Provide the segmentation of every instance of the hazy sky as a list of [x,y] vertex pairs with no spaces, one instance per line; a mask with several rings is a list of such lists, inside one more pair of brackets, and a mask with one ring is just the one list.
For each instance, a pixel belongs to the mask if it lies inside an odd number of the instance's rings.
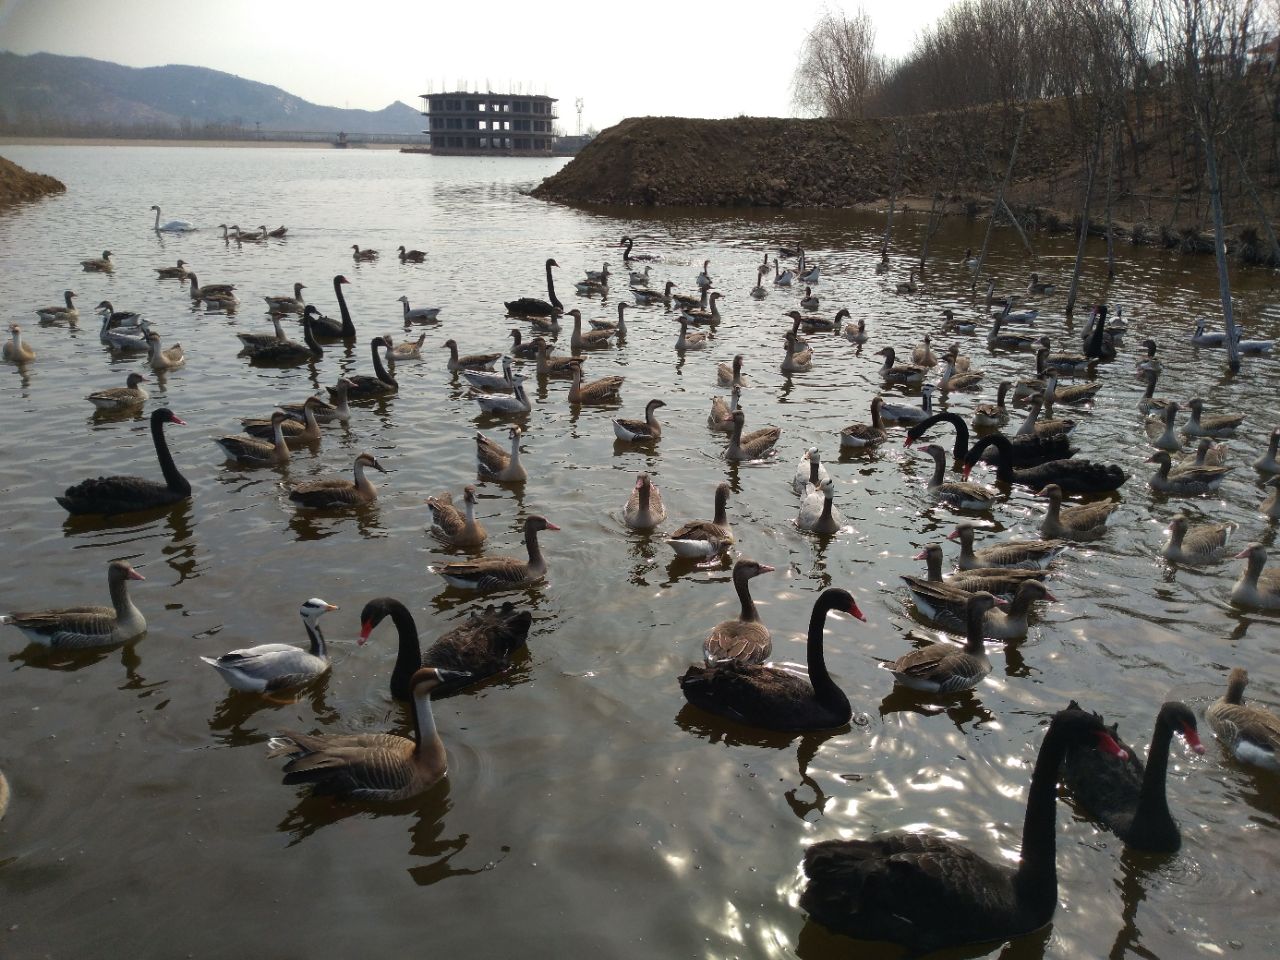
[[[0,0],[0,50],[88,56],[137,67],[175,63],[205,66],[280,87],[307,100],[326,105],[377,110],[398,99],[420,109],[418,94],[460,84],[506,91],[510,86],[558,97],[562,126],[572,134],[576,125],[574,98],[584,98],[584,125],[602,128],[632,115],[732,116],[793,114],[790,81],[806,33],[825,8],[856,10],[859,4],[801,0],[773,4],[716,0],[650,0],[633,4],[550,0],[546,2],[407,0]],[[918,29],[933,20],[952,0],[867,0],[861,4],[876,24],[879,52],[898,56],[909,50]]]

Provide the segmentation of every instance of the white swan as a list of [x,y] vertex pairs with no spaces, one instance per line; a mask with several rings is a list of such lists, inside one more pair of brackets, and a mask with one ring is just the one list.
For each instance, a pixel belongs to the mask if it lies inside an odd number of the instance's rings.
[[171,220],[162,225],[160,222],[161,213],[159,205],[152,205],[150,208],[156,212],[154,230],[157,232],[171,232],[176,233],[193,231],[197,229],[191,222],[183,220]]

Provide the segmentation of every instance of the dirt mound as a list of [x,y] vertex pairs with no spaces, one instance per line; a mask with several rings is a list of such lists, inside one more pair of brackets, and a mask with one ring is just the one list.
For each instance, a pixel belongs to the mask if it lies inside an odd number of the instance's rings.
[[66,188],[62,182],[53,177],[28,171],[0,156],[0,208],[4,208],[16,203],[39,199],[48,195],[65,192]]

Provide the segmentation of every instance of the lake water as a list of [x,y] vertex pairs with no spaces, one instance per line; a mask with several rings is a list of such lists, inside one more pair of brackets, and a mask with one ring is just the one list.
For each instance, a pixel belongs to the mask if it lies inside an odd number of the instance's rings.
[[[974,693],[939,700],[896,692],[876,661],[906,653],[918,625],[897,576],[922,571],[911,555],[950,532],[958,516],[927,498],[928,461],[893,439],[872,456],[837,456],[836,430],[868,415],[882,345],[907,354],[947,307],[972,312],[960,251],[980,246],[984,224],[954,219],[934,239],[932,272],[914,296],[893,293],[919,243],[922,217],[899,220],[893,276],[873,274],[882,218],[844,212],[574,210],[530,200],[523,193],[564,161],[437,158],[355,150],[9,146],[5,156],[65,181],[68,193],[0,216],[0,302],[40,355],[29,367],[0,366],[0,482],[5,508],[0,610],[105,601],[105,563],[127,557],[147,575],[132,593],[150,623],[146,637],[121,649],[51,655],[3,629],[0,761],[15,795],[0,831],[0,956],[378,956],[397,950],[466,957],[844,957],[851,944],[807,922],[797,906],[804,846],[819,839],[921,827],[964,839],[986,856],[1016,858],[1030,768],[1048,716],[1076,697],[1144,751],[1161,700],[1183,698],[1199,712],[1220,694],[1230,666],[1248,667],[1259,702],[1280,702],[1277,617],[1237,611],[1226,599],[1240,562],[1174,569],[1158,557],[1168,522],[1177,511],[1241,524],[1235,541],[1274,544],[1251,463],[1267,443],[1280,384],[1275,359],[1248,359],[1240,377],[1225,377],[1225,356],[1187,343],[1193,316],[1217,314],[1212,260],[1121,245],[1119,277],[1107,285],[1103,244],[1090,243],[1082,299],[1122,305],[1131,329],[1092,412],[1073,412],[1081,454],[1130,470],[1109,534],[1060,561],[1048,603],[1025,643],[991,647],[994,672]],[[427,534],[426,496],[474,482],[474,430],[502,438],[505,420],[480,416],[439,346],[450,336],[468,353],[508,345],[504,299],[544,295],[543,260],[557,258],[560,298],[589,317],[614,317],[614,301],[575,297],[571,280],[607,261],[619,274],[623,233],[660,259],[652,273],[689,291],[704,259],[725,299],[710,350],[677,356],[676,325],[660,305],[632,310],[626,347],[591,355],[587,376],[625,375],[621,406],[569,408],[566,381],[529,382],[536,405],[524,420],[527,485],[479,485],[489,553],[519,553],[523,516],[542,512],[562,528],[541,538],[551,568],[545,583],[506,595],[535,611],[529,647],[509,673],[435,705],[451,768],[446,783],[392,811],[313,798],[283,785],[264,741],[279,730],[407,730],[408,714],[387,691],[396,638],[389,622],[358,648],[359,610],[368,599],[390,593],[412,609],[426,645],[475,604],[425,569],[451,555]],[[1174,743],[1168,791],[1185,843],[1173,858],[1133,854],[1066,803],[1058,804],[1060,909],[1048,931],[963,954],[1029,957],[1275,957],[1280,804],[1276,779],[1230,761],[1202,722],[1203,758]],[[754,732],[687,708],[676,684],[711,625],[737,612],[728,570],[675,565],[661,537],[629,533],[620,517],[637,472],[648,469],[663,491],[670,520],[709,516],[713,486],[728,478],[739,552],[778,568],[751,583],[780,660],[800,661],[812,600],[829,584],[852,590],[869,619],[829,621],[826,659],[860,721],[834,733],[793,737]],[[370,373],[368,339],[401,329],[399,296],[444,310],[393,399],[357,405],[352,419],[280,470],[228,467],[211,440],[348,372]],[[1152,494],[1132,360],[1146,335],[1161,342],[1162,394],[1247,412],[1220,496],[1180,499]],[[296,608],[313,595],[341,606],[322,622],[334,652],[334,671],[290,704],[234,693],[198,657],[266,641],[305,642]],[[135,520],[69,522],[52,495],[97,473],[158,474],[144,416],[163,403],[190,424],[167,431],[176,460],[195,488],[191,503]],[[236,331],[269,329],[260,298],[306,283],[308,299],[336,317],[331,280],[341,272],[361,342],[294,369],[254,368],[237,355]],[[781,375],[782,333],[797,292],[748,297],[763,250],[799,242],[822,267],[822,314],[846,305],[872,334],[860,356],[844,338],[816,336],[813,372]],[[83,395],[122,383],[141,360],[113,358],[99,342],[90,308],[101,299],[144,314],[189,353],[137,416],[94,417]],[[719,363],[745,353],[747,422],[784,428],[775,464],[733,467],[705,423]],[[389,467],[376,506],[348,515],[300,516],[281,484],[348,471],[362,449]],[[851,527],[825,543],[797,531],[790,476],[809,445],[821,448]],[[1034,264],[1002,229],[987,263],[1005,290],[1021,289],[1030,270],[1064,282],[1075,241],[1041,235]],[[152,271],[181,257],[207,282],[236,282],[243,303],[235,316],[193,311],[183,289]],[[1240,317],[1253,336],[1280,335],[1272,277],[1236,271]],[[1028,354],[987,354],[983,337],[959,338],[986,376],[981,394],[952,394],[950,408],[966,415],[1004,377],[1027,374]],[[615,445],[610,418],[640,415],[649,397],[664,398],[666,433],[656,451]],[[984,522],[1003,536],[1035,536],[1041,503],[1019,487]],[[213,224],[290,226],[284,242],[227,246]],[[81,328],[42,327],[31,312],[77,290]],[[1037,328],[1076,350],[1083,311],[1072,325],[1050,295]],[[202,228],[187,236],[153,234],[151,203]],[[115,274],[81,274],[78,261],[113,250]],[[400,265],[393,252],[400,243],[428,251],[424,265]],[[351,244],[383,251],[376,263],[353,264]]]

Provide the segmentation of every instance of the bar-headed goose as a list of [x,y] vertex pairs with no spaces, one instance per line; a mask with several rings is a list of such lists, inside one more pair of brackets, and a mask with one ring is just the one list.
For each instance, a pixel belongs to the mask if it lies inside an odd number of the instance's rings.
[[325,613],[339,608],[319,598],[311,598],[298,609],[311,644],[307,650],[288,644],[273,643],[231,651],[216,658],[201,656],[201,660],[215,668],[231,688],[242,691],[262,693],[301,685],[322,676],[331,666],[318,619]]

